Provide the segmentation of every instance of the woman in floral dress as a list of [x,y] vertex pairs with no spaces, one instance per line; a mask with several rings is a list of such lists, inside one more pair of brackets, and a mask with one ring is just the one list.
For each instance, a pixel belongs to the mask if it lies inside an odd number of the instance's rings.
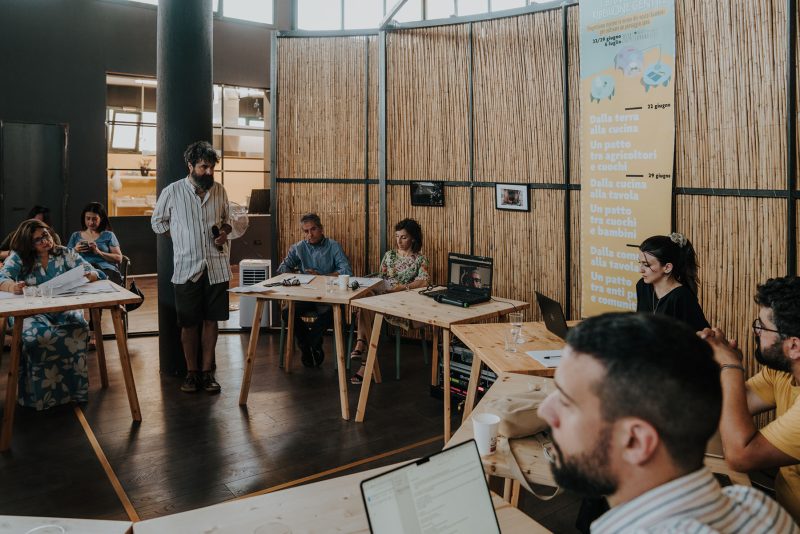
[[[416,220],[406,218],[395,225],[395,233],[396,249],[387,251],[381,262],[380,269],[380,274],[385,280],[384,288],[375,292],[388,292],[405,291],[418,288],[426,287],[430,278],[429,271],[429,260],[420,253],[422,246],[422,229]],[[351,354],[351,358],[361,358],[365,353],[367,346],[366,336],[371,332],[375,313],[364,309],[358,309],[358,325],[356,346]],[[362,361],[361,367],[351,379],[351,383],[358,384],[362,382],[366,363]],[[387,321],[407,330],[410,326],[407,320],[392,318],[387,315]],[[404,320],[404,324],[399,323]]]
[[[80,310],[56,313],[46,313],[24,318],[22,336],[23,344],[20,365],[18,403],[24,406],[42,410],[73,401],[85,403],[88,399],[88,374],[86,364],[86,353],[88,326]],[[89,282],[106,277],[92,268],[77,252],[58,245],[55,241],[53,232],[46,223],[33,219],[22,222],[11,240],[12,251],[0,270],[0,290],[21,294],[23,287],[38,285],[81,265]]]

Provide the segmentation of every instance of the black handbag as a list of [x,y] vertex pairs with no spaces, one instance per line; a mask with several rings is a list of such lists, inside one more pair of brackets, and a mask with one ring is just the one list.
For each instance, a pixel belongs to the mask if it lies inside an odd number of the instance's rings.
[[129,312],[133,311],[139,308],[143,303],[145,297],[143,293],[136,285],[134,280],[132,280],[128,289],[131,292],[139,296],[141,299],[139,302],[131,303],[125,305],[126,311]]

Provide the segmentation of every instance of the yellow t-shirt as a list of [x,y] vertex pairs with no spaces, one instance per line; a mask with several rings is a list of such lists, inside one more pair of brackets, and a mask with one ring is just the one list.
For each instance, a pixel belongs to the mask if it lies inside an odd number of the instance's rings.
[[767,441],[781,451],[798,460],[799,464],[781,467],[774,483],[778,502],[791,514],[795,521],[800,522],[800,402],[797,402],[800,391],[800,386],[793,385],[793,378],[790,373],[764,368],[759,373],[747,381],[748,388],[765,402],[776,407],[776,419],[760,430]]

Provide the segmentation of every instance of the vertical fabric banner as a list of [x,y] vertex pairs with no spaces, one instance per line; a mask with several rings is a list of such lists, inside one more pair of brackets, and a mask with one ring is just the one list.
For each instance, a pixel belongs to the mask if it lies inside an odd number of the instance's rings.
[[580,0],[581,213],[582,316],[587,317],[605,312],[636,309],[636,283],[640,277],[638,269],[638,249],[626,245],[637,245],[649,236],[670,233],[674,150],[675,0]]

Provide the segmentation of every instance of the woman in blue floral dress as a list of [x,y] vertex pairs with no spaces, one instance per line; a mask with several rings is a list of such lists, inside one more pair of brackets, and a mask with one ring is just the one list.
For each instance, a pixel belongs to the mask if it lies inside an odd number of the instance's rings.
[[[42,410],[73,401],[85,403],[88,399],[88,374],[86,364],[86,353],[88,326],[80,309],[57,313],[45,313],[25,318],[22,331],[23,344],[20,366],[18,403],[24,406]],[[20,294],[23,287],[38,285],[81,265],[89,282],[106,276],[95,270],[76,252],[56,244],[53,231],[43,222],[32,219],[23,222],[16,231],[11,243],[12,251],[0,270],[0,290]]]
[[[382,259],[380,267],[380,274],[384,281],[384,287],[375,289],[375,293],[403,291],[419,288],[426,287],[430,278],[429,271],[429,260],[420,253],[422,245],[422,231],[418,222],[413,219],[404,219],[395,225],[395,233],[396,249],[387,251]],[[358,309],[358,325],[356,346],[351,354],[351,358],[361,358],[365,352],[367,347],[366,335],[371,332],[375,314],[369,310]],[[351,382],[355,384],[361,383],[366,365],[363,361],[361,367],[351,378]],[[409,327],[408,320],[399,318],[394,320],[387,315],[387,321],[407,330]],[[406,324],[398,324],[403,320]]]

